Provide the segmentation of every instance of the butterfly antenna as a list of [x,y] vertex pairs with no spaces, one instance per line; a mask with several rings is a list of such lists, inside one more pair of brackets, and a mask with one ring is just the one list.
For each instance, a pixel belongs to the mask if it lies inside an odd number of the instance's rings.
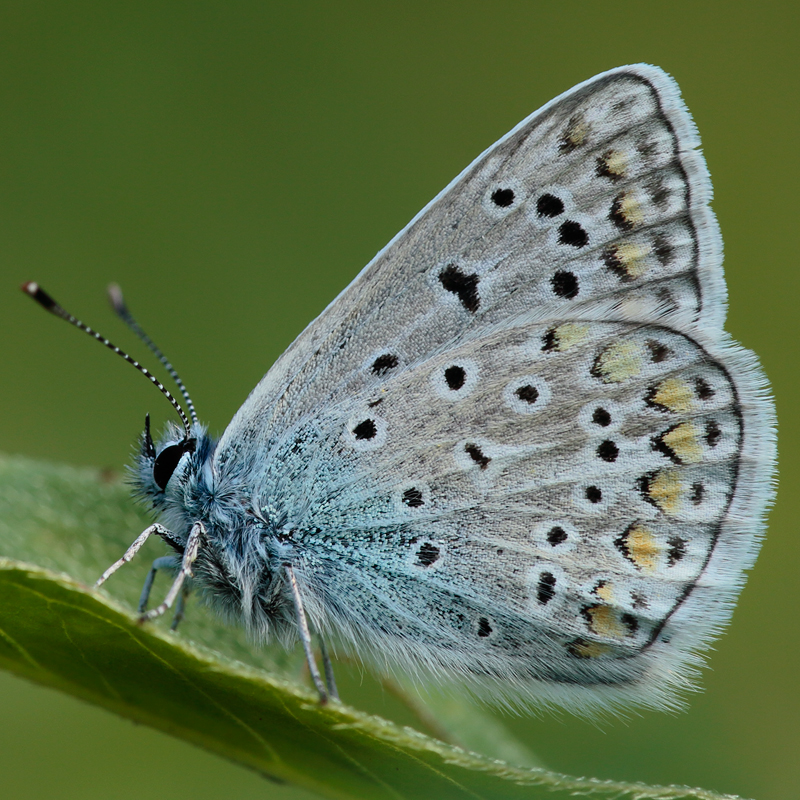
[[193,423],[199,422],[193,403],[186,387],[173,366],[154,342],[147,334],[132,315],[125,302],[120,288],[116,283],[108,286],[108,296],[114,311],[136,334],[149,348],[169,374],[179,389],[184,399]]
[[73,325],[97,340],[129,363],[148,378],[170,402],[178,414],[184,427],[186,439],[190,439],[191,426],[188,418],[176,399],[152,373],[107,339],[69,313],[62,307],[35,282],[28,282],[22,285],[22,290],[49,312]]

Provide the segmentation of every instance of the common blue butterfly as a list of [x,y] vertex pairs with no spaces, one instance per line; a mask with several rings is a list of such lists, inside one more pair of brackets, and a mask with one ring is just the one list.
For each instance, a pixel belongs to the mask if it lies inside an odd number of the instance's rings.
[[[300,637],[321,699],[328,693],[314,661],[311,631],[374,660],[464,684],[481,696],[525,706],[537,703],[588,711],[626,706],[674,707],[702,661],[701,654],[728,618],[759,547],[775,461],[774,409],[756,359],[723,331],[726,302],[720,234],[709,205],[712,189],[695,129],[674,81],[657,67],[638,65],[611,70],[582,83],[534,113],[476,159],[403,230],[295,341],[258,384],[217,442],[208,435],[180,382],[189,410],[155,445],[147,425],[136,467],[136,485],[160,517],[100,579],[105,580],[155,533],[177,553],[155,566],[176,566],[179,573],[165,601],[146,616],[159,615],[182,596],[185,578],[228,618],[242,621],[259,640],[275,634],[288,645]],[[34,283],[24,289],[52,312],[76,322]],[[335,695],[330,661],[323,651],[329,689]],[[119,312],[137,327],[117,296]]]

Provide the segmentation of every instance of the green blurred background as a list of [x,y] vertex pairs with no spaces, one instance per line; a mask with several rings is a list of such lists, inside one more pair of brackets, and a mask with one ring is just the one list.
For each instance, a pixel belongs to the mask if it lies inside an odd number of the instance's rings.
[[[799,545],[795,531],[800,473],[798,455],[798,254],[798,5],[787,3],[421,3],[26,2],[0,5],[0,320],[3,366],[1,450],[120,471],[149,410],[160,424],[170,411],[149,385],[108,353],[34,307],[16,288],[22,280],[37,279],[69,309],[139,356],[143,350],[109,313],[103,287],[118,280],[134,312],[179,368],[211,430],[219,432],[280,352],[410,218],[478,153],[545,101],[599,71],[640,60],[658,64],[676,77],[699,127],[717,195],[714,205],[724,234],[730,302],[729,331],[759,355],[776,392],[780,422],[781,491],[764,548],[729,630],[716,646],[700,693],[680,715],[646,713],[599,726],[568,717],[510,718],[506,723],[552,768],[572,774],[701,786],[768,800],[800,796]],[[0,675],[0,785],[8,798],[308,798],[158,733],[6,675]],[[347,699],[360,705],[357,686]]]

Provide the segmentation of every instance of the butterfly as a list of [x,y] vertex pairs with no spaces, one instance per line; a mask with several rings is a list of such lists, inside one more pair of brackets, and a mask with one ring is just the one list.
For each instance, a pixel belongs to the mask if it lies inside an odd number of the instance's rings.
[[[161,537],[176,554],[155,564],[178,570],[165,601],[144,616],[154,617],[180,601],[189,583],[227,618],[241,622],[259,639],[301,640],[321,700],[337,693],[325,639],[377,664],[464,685],[483,698],[524,708],[543,704],[585,713],[628,706],[675,707],[702,663],[702,653],[727,621],[760,545],[775,463],[775,415],[767,384],[754,355],[733,342],[723,328],[726,306],[720,233],[709,203],[713,192],[696,131],[674,80],[654,66],[633,65],[600,74],[544,105],[476,159],[395,237],[282,355],[252,392],[217,442],[207,433],[174,369],[140,330],[184,393],[189,415],[146,369],[136,365],[168,395],[182,419],[155,444],[147,423],[135,469],[136,488],[160,516],[98,582],[129,561],[152,534]],[[40,303],[111,345],[58,306],[36,283],[23,287]],[[312,633],[321,635],[327,687],[315,662]],[[116,310],[138,328],[118,295]]]

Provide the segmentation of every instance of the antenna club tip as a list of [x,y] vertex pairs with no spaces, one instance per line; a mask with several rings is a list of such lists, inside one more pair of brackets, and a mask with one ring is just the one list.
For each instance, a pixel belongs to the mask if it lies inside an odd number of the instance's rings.
[[126,307],[121,289],[117,283],[108,284],[107,290],[107,294],[112,307],[117,314],[123,313],[127,310]]
[[57,305],[54,299],[47,294],[36,281],[30,281],[22,284],[21,289],[47,310],[53,310]]

